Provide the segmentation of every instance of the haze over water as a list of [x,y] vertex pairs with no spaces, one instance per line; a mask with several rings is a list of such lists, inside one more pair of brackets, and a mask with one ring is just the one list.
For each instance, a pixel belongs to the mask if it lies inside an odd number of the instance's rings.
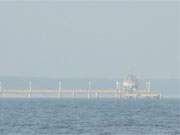
[[96,1],[90,2],[81,2],[76,0],[64,2],[58,2],[53,0],[52,2],[0,2],[0,53],[0,76],[37,77],[74,78],[115,78],[124,77],[130,73],[138,74],[137,76],[149,78],[180,78],[179,69],[179,39],[179,6],[178,2],[173,1],[165,2],[156,1],[152,2],[146,2],[130,0],[127,2],[119,0],[111,2]]

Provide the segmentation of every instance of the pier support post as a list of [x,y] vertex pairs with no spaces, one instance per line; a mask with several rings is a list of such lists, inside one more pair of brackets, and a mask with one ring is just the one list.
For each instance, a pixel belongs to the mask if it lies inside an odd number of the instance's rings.
[[160,93],[159,98],[161,101],[162,97],[162,94]]
[[95,97],[98,98],[98,91],[95,92]]
[[119,98],[120,98],[120,89],[119,84],[120,86],[119,81],[116,81],[116,97]]
[[73,88],[73,99],[75,96],[75,90]]
[[121,90],[119,89],[118,93],[119,91],[119,98],[121,98]]
[[88,99],[90,99],[90,95],[91,85],[91,81],[89,81],[88,84]]
[[146,81],[146,86],[147,92],[150,92],[151,86],[151,82],[150,81]]
[[88,89],[88,99],[90,99],[90,94]]
[[3,96],[2,83],[0,80],[0,96]]
[[29,87],[28,98],[31,98],[32,87],[32,83],[33,82],[29,81]]
[[62,83],[63,82],[59,81],[58,94],[58,98],[62,97],[61,96],[61,91]]

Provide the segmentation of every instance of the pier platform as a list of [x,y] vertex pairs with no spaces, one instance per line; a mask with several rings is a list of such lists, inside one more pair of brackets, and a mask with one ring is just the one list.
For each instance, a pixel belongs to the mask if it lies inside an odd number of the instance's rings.
[[19,90],[15,89],[17,90],[4,90],[0,92],[0,98],[89,98],[87,99],[94,98],[124,98],[122,99],[131,98],[161,98],[161,94],[152,90],[149,92],[145,90],[140,90],[132,92],[128,92],[123,90],[109,89],[90,89],[92,90],[86,89],[63,89],[59,90],[47,89],[42,89],[24,90]]

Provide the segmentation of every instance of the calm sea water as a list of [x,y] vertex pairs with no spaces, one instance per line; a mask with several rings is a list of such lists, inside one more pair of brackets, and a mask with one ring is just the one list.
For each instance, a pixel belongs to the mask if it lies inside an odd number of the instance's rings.
[[0,99],[0,135],[57,135],[61,134],[66,135],[77,135],[81,134],[84,135],[180,135],[180,100],[174,99],[152,100],[135,100],[101,99],[89,99],[91,100],[83,99],[21,99]]

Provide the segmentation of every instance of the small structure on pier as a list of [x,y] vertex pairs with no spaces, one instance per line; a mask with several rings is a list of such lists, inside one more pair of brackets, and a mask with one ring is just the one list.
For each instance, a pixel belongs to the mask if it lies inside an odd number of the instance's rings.
[[128,75],[127,77],[123,82],[123,90],[133,92],[131,91],[136,91],[138,88],[138,81],[135,75]]
[[147,80],[145,86],[146,84],[146,88],[144,89],[140,89],[138,86],[138,80],[136,76],[134,75],[128,75],[126,79],[124,81],[123,79],[123,84],[122,88],[123,92],[124,93],[126,94],[121,94],[123,98],[124,97],[133,97],[138,98],[136,97],[143,98],[147,98],[145,97],[152,98],[161,98],[161,94],[153,90],[152,92],[151,89],[151,81],[149,80]]

